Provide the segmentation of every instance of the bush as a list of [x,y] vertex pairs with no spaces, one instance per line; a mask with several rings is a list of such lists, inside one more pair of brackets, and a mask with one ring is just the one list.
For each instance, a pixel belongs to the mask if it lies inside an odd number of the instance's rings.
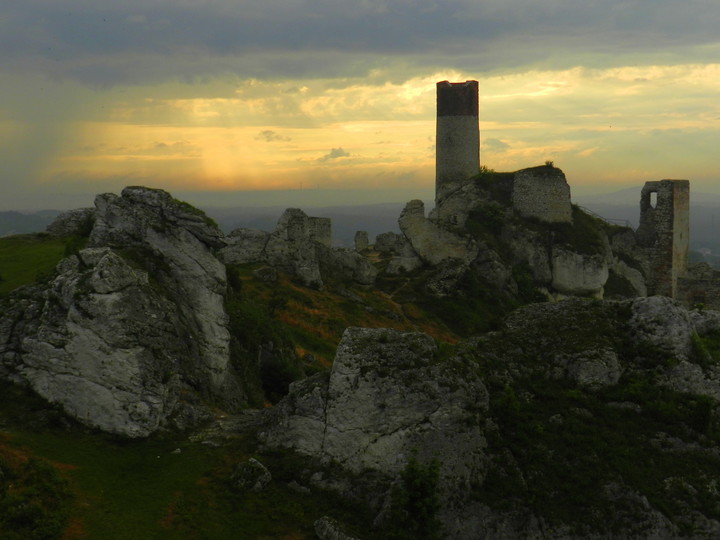
[[388,536],[393,539],[418,539],[431,540],[441,538],[440,531],[440,523],[437,518],[440,505],[438,490],[439,473],[440,465],[436,459],[425,465],[421,464],[417,458],[416,450],[409,459],[401,475],[401,484],[393,492],[392,496],[391,521],[393,527]]

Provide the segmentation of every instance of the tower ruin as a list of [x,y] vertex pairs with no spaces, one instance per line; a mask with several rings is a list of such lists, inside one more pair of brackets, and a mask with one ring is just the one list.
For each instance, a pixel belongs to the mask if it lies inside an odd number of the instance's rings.
[[436,188],[435,201],[437,206],[443,198],[453,191],[453,186],[477,174],[479,170],[479,131],[478,108],[478,81],[471,80],[459,83],[437,82],[436,160]]
[[641,192],[640,209],[640,222],[637,232],[637,238],[639,246],[647,249],[649,253],[650,270],[647,282],[649,295],[661,295],[677,298],[677,279],[686,275],[689,240],[689,180],[665,180],[646,182]]

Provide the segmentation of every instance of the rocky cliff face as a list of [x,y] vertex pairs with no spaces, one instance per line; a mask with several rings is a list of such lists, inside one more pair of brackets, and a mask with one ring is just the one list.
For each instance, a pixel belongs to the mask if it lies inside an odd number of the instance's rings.
[[226,286],[225,267],[213,256],[213,249],[223,245],[219,231],[192,207],[175,201],[165,191],[142,188],[126,188],[120,197],[107,193],[96,198],[95,221],[87,248],[61,261],[54,279],[46,285],[19,291],[5,302],[0,327],[0,349],[3,375],[28,386],[78,420],[106,431],[132,437],[146,436],[175,419],[180,425],[206,413],[185,400],[194,394],[231,408],[244,402],[243,388],[230,363],[228,321],[223,305]]
[[714,476],[720,461],[720,442],[716,430],[720,381],[720,356],[716,351],[720,320],[715,312],[688,312],[667,298],[656,297],[620,302],[576,300],[528,306],[513,313],[501,330],[462,343],[453,354],[439,354],[433,342],[423,334],[351,328],[344,334],[331,373],[295,383],[289,395],[268,415],[261,438],[268,447],[289,449],[305,457],[308,467],[297,479],[309,486],[333,490],[352,500],[362,500],[375,510],[379,534],[384,530],[402,472],[414,447],[422,464],[437,460],[441,469],[436,490],[443,538],[506,538],[625,539],[716,538],[720,533],[720,512],[713,501],[717,501]]

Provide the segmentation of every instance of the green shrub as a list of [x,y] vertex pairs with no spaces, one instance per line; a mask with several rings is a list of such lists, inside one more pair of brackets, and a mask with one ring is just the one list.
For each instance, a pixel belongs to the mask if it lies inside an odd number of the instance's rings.
[[433,540],[441,538],[440,531],[440,523],[437,516],[440,506],[440,500],[438,489],[440,464],[436,459],[427,464],[419,463],[416,450],[410,457],[401,475],[401,484],[393,490],[390,522],[392,527],[388,537],[394,540]]

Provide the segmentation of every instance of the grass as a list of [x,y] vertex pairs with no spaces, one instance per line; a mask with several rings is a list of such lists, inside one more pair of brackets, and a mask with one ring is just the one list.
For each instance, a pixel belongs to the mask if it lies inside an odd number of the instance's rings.
[[65,254],[67,240],[43,234],[28,234],[0,238],[0,296],[5,295],[18,287],[32,283],[49,275],[53,272],[55,267]]
[[[7,383],[0,384],[0,460],[6,473],[10,470],[7,464],[10,458],[16,463],[37,463],[33,467],[44,474],[41,484],[26,481],[24,476],[14,477],[16,491],[32,492],[35,485],[64,487],[63,504],[55,516],[61,520],[62,540],[85,539],[135,540],[139,539],[314,539],[313,522],[324,515],[332,515],[357,525],[362,515],[341,505],[337,499],[322,492],[298,493],[287,486],[300,465],[294,456],[277,453],[266,455],[256,453],[254,438],[251,433],[239,434],[217,447],[180,436],[167,436],[144,440],[120,440],[65,423],[48,422],[48,406],[28,392]],[[229,480],[235,465],[254,456],[270,468],[274,478],[264,491],[257,493],[239,493],[232,488]],[[0,529],[0,538],[8,538],[9,531]],[[58,538],[57,533],[36,538]],[[34,537],[23,534],[17,540]]]
[[[243,299],[272,312],[269,316],[280,323],[301,356],[308,353],[315,357],[317,365],[309,366],[311,370],[325,368],[331,364],[335,350],[346,328],[352,326],[393,328],[398,330],[426,332],[438,340],[456,342],[459,336],[449,329],[437,315],[413,301],[415,297],[395,298],[386,291],[355,289],[349,291],[360,300],[350,300],[344,286],[328,281],[324,290],[310,289],[299,285],[286,275],[280,274],[276,282],[267,283],[254,277],[252,264],[232,267],[233,280],[238,281]],[[397,285],[397,281],[392,281],[391,289]],[[397,278],[404,282],[410,278]]]

